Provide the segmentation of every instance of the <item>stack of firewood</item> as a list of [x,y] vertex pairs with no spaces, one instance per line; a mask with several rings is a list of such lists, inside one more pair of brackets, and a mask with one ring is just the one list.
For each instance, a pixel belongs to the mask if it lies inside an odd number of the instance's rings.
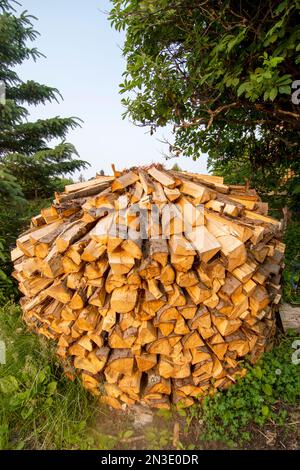
[[169,407],[171,403],[186,407],[202,396],[227,387],[246,373],[240,362],[248,354],[253,363],[272,343],[275,327],[275,306],[280,300],[280,276],[284,255],[284,246],[280,241],[280,223],[267,215],[268,207],[260,199],[255,191],[245,186],[227,186],[221,177],[163,170],[158,164],[147,168],[136,168],[121,172],[115,171],[112,177],[99,176],[90,181],[66,186],[64,194],[56,194],[53,204],[32,219],[31,228],[17,240],[17,246],[12,252],[15,277],[24,296],[21,301],[25,322],[37,332],[57,342],[57,353],[61,358],[69,375],[80,374],[85,387],[115,408],[138,401],[158,408]]

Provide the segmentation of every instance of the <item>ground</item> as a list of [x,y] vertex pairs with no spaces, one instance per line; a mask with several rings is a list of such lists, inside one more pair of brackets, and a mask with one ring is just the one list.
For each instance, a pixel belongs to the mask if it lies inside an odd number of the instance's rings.
[[0,367],[0,449],[73,449],[118,450],[134,449],[156,450],[175,449],[181,450],[238,448],[243,449],[300,449],[300,355],[297,360],[296,348],[300,342],[300,334],[291,333],[284,335],[278,332],[274,348],[263,356],[255,366],[245,362],[248,372],[245,377],[229,389],[187,409],[171,410],[153,410],[139,404],[121,411],[111,410],[85,390],[77,377],[73,382],[67,378],[55,353],[55,345],[28,331],[21,318],[20,309],[16,304],[10,303],[0,309],[0,338],[7,346],[7,364]]
[[204,431],[202,422],[194,418],[188,426],[186,417],[176,414],[172,416],[168,414],[161,417],[161,413],[142,406],[138,405],[124,411],[104,409],[99,410],[96,417],[91,424],[91,432],[100,435],[103,449],[113,448],[120,450],[137,450],[141,449],[150,450],[162,450],[173,449],[186,450],[190,449],[217,450],[234,448],[252,450],[295,450],[300,448],[300,405],[293,407],[286,407],[289,417],[284,425],[280,426],[270,422],[261,428],[253,424],[247,428],[251,436],[251,440],[241,445],[229,446],[221,442],[205,441],[201,439]]

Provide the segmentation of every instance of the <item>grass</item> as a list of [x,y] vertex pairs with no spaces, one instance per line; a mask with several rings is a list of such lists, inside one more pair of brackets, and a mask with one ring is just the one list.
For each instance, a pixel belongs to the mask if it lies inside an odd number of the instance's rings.
[[19,306],[9,303],[0,309],[0,339],[6,343],[6,365],[0,365],[0,449],[89,449],[95,446],[93,438],[89,437],[88,422],[93,413],[94,402],[78,381],[72,382],[63,376],[61,368],[54,354],[52,346],[47,342],[28,332],[21,319]]
[[[299,349],[300,336],[290,335],[281,337],[274,349],[263,356],[259,363],[253,366],[245,361],[245,366],[249,369],[246,377],[226,391],[207,398],[202,403],[188,409],[170,410],[160,410],[155,417],[155,423],[141,431],[130,428],[131,412],[119,413],[100,408],[99,403],[86,392],[79,381],[72,382],[63,375],[61,367],[54,353],[53,344],[28,331],[22,321],[20,308],[11,302],[0,308],[0,340],[4,341],[7,349],[6,365],[0,365],[0,449],[94,449],[109,450],[115,448],[127,450],[136,439],[141,439],[139,445],[147,449],[172,449],[172,428],[175,421],[181,421],[181,435],[177,448],[184,450],[210,446],[212,442],[220,442],[227,446],[243,446],[253,439],[253,425],[263,430],[266,425],[271,424],[279,429],[289,422],[291,407],[295,408],[299,405],[300,393],[300,364],[292,363],[292,355],[300,360],[300,354],[296,353],[295,346]],[[290,431],[297,435],[297,429],[289,427]]]

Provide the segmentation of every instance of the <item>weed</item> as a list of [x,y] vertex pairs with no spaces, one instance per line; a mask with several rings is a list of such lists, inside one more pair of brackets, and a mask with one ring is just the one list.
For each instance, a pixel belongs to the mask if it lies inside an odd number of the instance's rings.
[[194,450],[196,447],[196,445],[191,443],[187,445],[186,445],[180,441],[179,440],[177,447],[178,450]]
[[262,359],[255,365],[245,364],[248,370],[247,375],[236,384],[226,391],[204,399],[202,405],[196,405],[187,411],[192,417],[202,421],[205,431],[201,439],[212,441],[221,441],[230,446],[236,446],[236,440],[240,443],[250,440],[250,435],[247,429],[251,422],[263,427],[269,420],[283,426],[287,416],[285,405],[295,405],[300,397],[300,366],[292,363],[292,355],[294,351],[292,345],[297,336],[292,335],[283,338],[278,346],[264,355]]
[[[83,388],[79,381],[72,382],[64,377],[50,342],[42,340],[34,334],[29,333],[21,319],[20,308],[11,302],[0,309],[0,339],[6,343],[7,363],[0,366],[0,449],[91,449],[110,450],[116,448],[127,448],[134,432],[126,427],[115,435],[107,434],[92,424],[95,420],[95,411],[99,411],[99,406]],[[206,441],[221,441],[232,447],[250,440],[249,428],[252,423],[262,426],[269,422],[275,423],[279,426],[286,425],[287,411],[288,405],[295,405],[300,396],[300,365],[292,362],[293,344],[300,336],[291,335],[282,338],[279,345],[264,355],[256,365],[245,364],[249,373],[235,385],[226,391],[204,399],[203,402],[190,408],[178,410],[179,419],[185,423],[182,429],[184,442],[179,441],[177,448],[184,450],[196,448],[198,441],[190,441],[190,435],[201,422],[201,440]],[[166,428],[174,414],[174,410],[160,410],[155,414],[164,421],[164,429],[148,428],[143,432],[149,449],[158,450],[172,446],[172,432]]]
[[21,320],[20,308],[12,303],[0,308],[0,339],[6,343],[6,365],[0,365],[0,449],[90,449],[96,446],[95,440],[88,435],[87,423],[93,412],[93,401],[77,380],[73,383],[63,376],[60,366],[48,341],[43,341],[34,334],[29,333]]
[[156,413],[157,416],[166,420],[168,420],[172,418],[172,410],[163,408],[161,409],[159,409]]
[[171,443],[172,437],[169,431],[165,429],[161,430],[156,429],[151,427],[151,428],[147,429],[145,433],[145,437],[149,445],[149,449],[154,450],[159,450],[165,448]]

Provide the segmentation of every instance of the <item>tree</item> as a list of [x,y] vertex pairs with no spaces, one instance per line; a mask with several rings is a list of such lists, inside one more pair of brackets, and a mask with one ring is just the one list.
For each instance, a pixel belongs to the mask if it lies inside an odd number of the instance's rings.
[[248,175],[251,179],[260,172],[266,185],[270,176],[277,189],[286,184],[285,172],[290,169],[289,194],[297,195],[300,191],[300,106],[300,42],[300,0],[271,0],[267,2],[222,0],[112,0],[110,19],[113,26],[118,30],[126,29],[126,37],[123,51],[127,61],[123,82],[119,90],[127,95],[122,101],[126,109],[124,116],[129,116],[137,125],[150,126],[152,133],[159,127],[170,123],[174,125],[174,143],[172,149],[175,154],[182,153],[195,159],[207,151],[212,170],[233,161],[245,160],[249,170]]
[[177,163],[175,163],[172,168],[172,170],[177,171],[182,171],[182,170]]
[[10,256],[9,249],[10,245],[14,240],[14,234],[16,233],[19,222],[16,216],[17,213],[20,212],[26,202],[23,197],[23,194],[20,186],[13,176],[0,167],[0,305],[6,302],[9,297],[15,293],[14,285],[9,276],[11,271]]
[[[45,105],[50,102],[59,99],[60,95],[57,89],[31,81],[23,82],[15,71],[15,67],[30,58],[36,60],[42,55],[36,48],[29,46],[30,42],[34,41],[38,33],[33,29],[33,17],[26,12],[17,15],[13,7],[20,4],[12,1],[0,0],[0,40],[1,44],[0,55],[0,208],[0,303],[9,297],[14,291],[14,286],[10,278],[11,267],[10,260],[10,250],[20,229],[26,224],[31,212],[31,206],[25,198],[46,197],[53,194],[54,189],[58,190],[62,188],[63,176],[85,167],[87,163],[79,159],[74,146],[65,141],[68,131],[79,125],[79,120],[75,118],[64,118],[58,117],[32,122],[29,119],[28,105]],[[52,148],[50,143],[53,138],[59,139],[59,143]],[[5,100],[2,94],[5,87]]]
[[[56,117],[48,119],[40,119],[35,122],[29,121],[29,112],[26,106],[33,105],[46,104],[54,100],[58,101],[60,97],[58,89],[40,84],[32,80],[23,82],[15,71],[15,66],[22,64],[27,59],[37,60],[42,54],[34,47],[30,47],[30,42],[34,41],[38,34],[33,27],[34,17],[30,16],[26,11],[17,16],[13,6],[18,3],[12,1],[0,0],[0,28],[1,40],[0,63],[0,81],[5,84],[6,94],[6,102],[0,105],[0,169],[14,176],[20,185],[25,195],[29,198],[40,196],[47,196],[53,192],[53,184],[58,177],[86,167],[87,163],[79,159],[76,150],[73,145],[65,141],[68,131],[78,126],[80,121],[76,118],[68,118]],[[51,147],[50,143],[52,139],[60,139],[58,145]],[[3,180],[0,180],[0,184],[4,184]]]

